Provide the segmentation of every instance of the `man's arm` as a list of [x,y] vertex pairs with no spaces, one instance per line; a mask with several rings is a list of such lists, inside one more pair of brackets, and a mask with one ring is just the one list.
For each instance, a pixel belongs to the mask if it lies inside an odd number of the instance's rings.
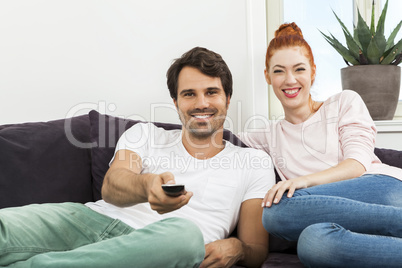
[[268,254],[268,234],[262,224],[262,210],[261,203],[262,199],[249,199],[251,200],[244,201],[241,206],[239,222],[237,226],[237,238],[230,238],[213,242],[206,245],[206,253],[205,258],[200,267],[202,268],[211,267],[230,267],[237,263],[240,265],[247,267],[260,267],[265,260]]
[[128,150],[118,151],[105,176],[102,187],[102,198],[107,202],[120,207],[124,207],[146,202],[150,203],[152,209],[160,213],[166,213],[178,209],[187,204],[193,193],[189,192],[177,197],[171,197],[166,195],[163,191],[161,185],[170,182],[174,183],[174,177],[172,173],[168,172],[160,174],[140,174],[142,167],[142,161],[138,154]]
[[267,257],[268,255],[268,248],[269,242],[268,233],[263,226],[262,221],[262,215],[263,211],[261,204],[262,199],[252,199],[244,202],[241,207],[240,217],[238,225],[238,239],[242,242],[243,254],[242,258],[239,260],[239,264],[248,267],[260,267]]

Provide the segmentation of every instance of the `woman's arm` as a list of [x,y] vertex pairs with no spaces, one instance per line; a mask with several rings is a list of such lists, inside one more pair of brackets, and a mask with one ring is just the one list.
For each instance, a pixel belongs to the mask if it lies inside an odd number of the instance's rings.
[[303,176],[293,179],[279,182],[270,189],[267,193],[263,201],[263,205],[268,207],[279,202],[285,192],[288,191],[287,196],[292,197],[295,190],[314,186],[324,184],[355,178],[361,176],[365,172],[365,168],[361,163],[356,160],[352,159],[345,159],[337,165],[328,169],[315,173]]
[[373,160],[374,154],[374,147],[376,131],[374,124],[364,103],[360,96],[355,92],[347,90],[342,93],[337,106],[330,106],[339,109],[338,112],[338,129],[338,134],[339,144],[342,151],[343,159],[336,166],[317,172],[286,181],[282,181],[275,185],[266,195],[263,202],[263,206],[270,206],[274,203],[278,203],[285,192],[288,191],[287,196],[292,197],[295,190],[354,178],[361,176],[370,166]]

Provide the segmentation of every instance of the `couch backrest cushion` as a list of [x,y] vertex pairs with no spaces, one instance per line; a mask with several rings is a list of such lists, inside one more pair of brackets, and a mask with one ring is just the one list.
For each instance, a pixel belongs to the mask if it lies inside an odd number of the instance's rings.
[[17,124],[0,126],[0,208],[24,205],[34,203],[59,202],[86,202],[92,200],[92,191],[90,167],[90,148],[83,148],[72,143],[76,143],[89,144],[89,115],[85,115],[66,120],[59,120],[44,122]]
[[[92,165],[93,191],[94,199],[97,200],[101,199],[101,189],[104,177],[109,167],[109,163],[113,156],[117,142],[120,137],[124,132],[126,130],[140,121],[127,119],[101,114],[94,110],[91,110],[89,114],[91,129],[91,141],[93,145],[92,148]],[[224,139],[229,141],[234,144],[239,146],[246,147],[238,138],[229,131],[225,129],[224,134]],[[177,124],[155,122],[154,124],[159,127],[169,130],[174,129],[181,129],[181,125]]]
[[383,163],[393,166],[397,167],[402,168],[402,151],[394,150],[392,149],[376,148],[375,147],[375,151],[374,151],[376,155]]

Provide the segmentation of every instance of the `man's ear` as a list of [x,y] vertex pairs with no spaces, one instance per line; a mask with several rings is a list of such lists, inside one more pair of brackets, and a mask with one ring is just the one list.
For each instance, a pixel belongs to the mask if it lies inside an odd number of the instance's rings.
[[266,80],[269,85],[271,85],[271,80],[269,75],[267,69],[264,69],[264,75]]
[[177,99],[175,98],[173,98],[173,101],[176,108],[178,107],[177,104]]

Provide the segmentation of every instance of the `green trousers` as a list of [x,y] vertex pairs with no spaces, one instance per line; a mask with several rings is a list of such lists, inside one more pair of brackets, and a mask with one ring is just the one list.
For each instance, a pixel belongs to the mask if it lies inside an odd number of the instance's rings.
[[151,224],[141,229],[136,230],[120,221],[95,212],[82,204],[74,203],[64,203],[60,204],[51,204],[31,205],[15,208],[8,208],[0,210],[0,267],[60,267],[73,268],[94,267],[98,268],[125,267],[144,267],[148,268],[157,267],[198,267],[205,255],[205,249],[202,235],[198,227],[188,220],[177,218],[172,218]]

